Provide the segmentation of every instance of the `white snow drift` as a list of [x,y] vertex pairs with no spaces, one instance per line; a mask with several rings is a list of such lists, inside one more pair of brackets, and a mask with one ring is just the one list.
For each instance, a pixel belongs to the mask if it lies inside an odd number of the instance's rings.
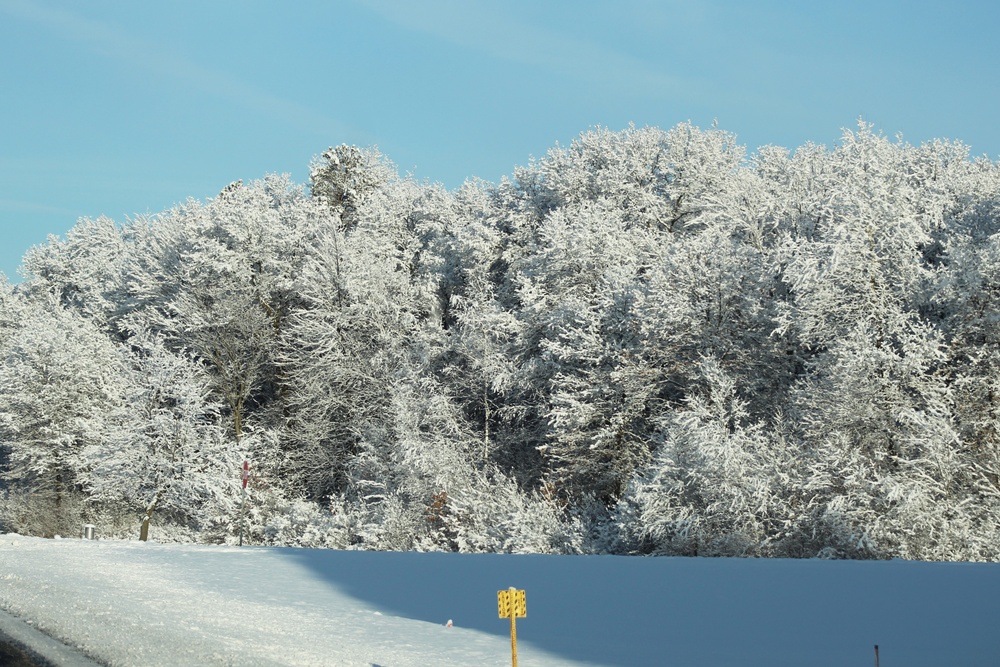
[[563,556],[361,552],[257,547],[242,548],[110,541],[46,540],[9,534],[0,537],[0,607],[101,662],[113,665],[325,665],[399,667],[410,665],[506,665],[510,663],[508,623],[496,616],[496,590],[513,585],[527,590],[528,616],[518,623],[520,665],[659,665],[713,667],[751,665],[837,667],[872,664],[874,644],[879,644],[883,666],[995,665],[999,654],[1000,568],[997,564]]

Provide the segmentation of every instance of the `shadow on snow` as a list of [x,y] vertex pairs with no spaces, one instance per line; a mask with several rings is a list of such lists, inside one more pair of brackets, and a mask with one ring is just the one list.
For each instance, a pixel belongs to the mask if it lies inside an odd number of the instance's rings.
[[678,667],[686,665],[860,665],[873,663],[873,646],[879,643],[882,663],[915,667],[961,663],[967,667],[994,665],[1000,649],[1000,635],[994,630],[1000,614],[1000,568],[998,564],[727,559],[362,552],[286,548],[283,552],[338,589],[387,613],[437,624],[453,619],[456,626],[507,636],[510,622],[497,617],[496,592],[511,586],[526,590],[527,617],[518,621],[519,652],[531,651],[530,644],[569,659],[606,665],[669,664]]

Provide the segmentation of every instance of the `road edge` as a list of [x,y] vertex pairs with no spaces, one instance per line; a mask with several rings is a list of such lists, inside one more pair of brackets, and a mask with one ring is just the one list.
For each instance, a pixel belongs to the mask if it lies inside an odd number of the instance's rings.
[[40,631],[24,621],[0,609],[0,640],[4,640],[22,649],[33,656],[39,658],[45,664],[55,667],[102,667],[100,663],[96,662],[78,650],[64,644]]

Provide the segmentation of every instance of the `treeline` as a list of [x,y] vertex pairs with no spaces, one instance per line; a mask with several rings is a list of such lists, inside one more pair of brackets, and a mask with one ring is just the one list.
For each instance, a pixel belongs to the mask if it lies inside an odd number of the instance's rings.
[[[690,127],[589,131],[496,184],[471,180],[455,191],[403,177],[376,151],[340,145],[315,158],[307,188],[280,176],[231,185],[213,199],[126,221],[88,220],[25,256],[23,283],[0,285],[0,463],[4,467],[0,522],[9,531],[75,534],[86,520],[106,535],[137,536],[140,519],[150,516],[157,539],[234,540],[242,521],[252,542],[371,549],[985,560],[1000,559],[1000,167],[958,143],[935,141],[917,147],[887,139],[862,122],[835,147],[763,148],[749,156],[730,133]],[[241,514],[240,471],[250,461],[249,498]]]

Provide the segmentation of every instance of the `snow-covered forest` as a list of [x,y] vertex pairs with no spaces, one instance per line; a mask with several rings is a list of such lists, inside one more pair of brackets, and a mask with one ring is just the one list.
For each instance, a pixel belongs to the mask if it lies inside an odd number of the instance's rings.
[[[592,130],[496,183],[469,181],[453,192],[403,175],[377,151],[340,145],[315,158],[305,186],[280,175],[228,186],[214,199],[124,221],[82,219],[68,234],[26,254],[21,284],[0,283],[0,528],[36,535],[76,534],[87,521],[104,535],[134,536],[147,514],[157,539],[234,542],[242,521],[252,543],[389,550],[1000,560],[1000,180],[1000,166],[946,140],[915,146],[883,136],[862,122],[835,146],[763,147],[750,154],[730,133],[683,124],[671,129]],[[241,515],[241,464],[250,461],[249,498]]]

